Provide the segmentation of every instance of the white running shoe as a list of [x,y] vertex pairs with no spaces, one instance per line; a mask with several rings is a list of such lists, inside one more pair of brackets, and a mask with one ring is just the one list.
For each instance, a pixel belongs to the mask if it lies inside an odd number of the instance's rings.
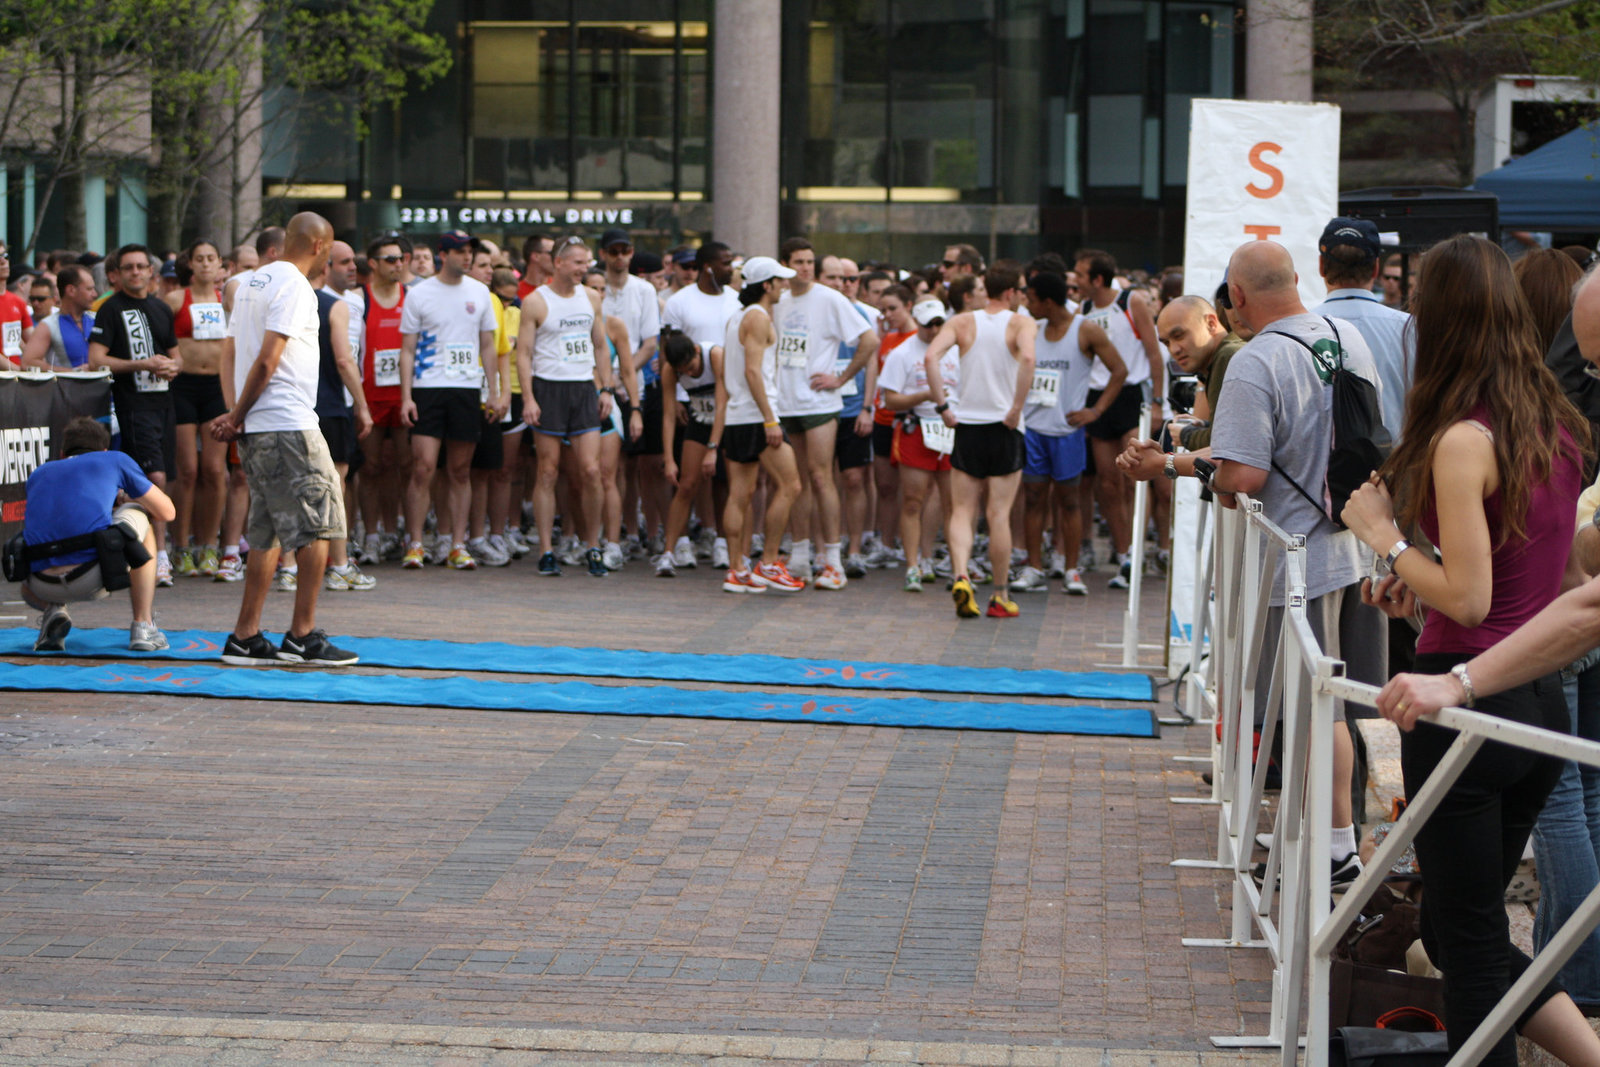
[[626,556],[621,545],[615,542],[608,542],[602,552],[602,562],[608,571],[616,571],[622,569],[626,562]]
[[1048,582],[1044,572],[1038,568],[1024,565],[1018,572],[1016,578],[1011,581],[1009,586],[1012,591],[1023,592],[1046,592],[1048,588]]
[[663,552],[655,559],[655,573],[657,577],[671,578],[676,576],[674,557],[669,553]]
[[562,550],[557,554],[560,562],[569,566],[577,566],[582,565],[586,562],[584,545],[576,535],[566,537]]
[[671,554],[671,560],[676,567],[687,569],[693,569],[697,566],[696,551],[694,546],[687,537],[680,537]]
[[730,567],[728,547],[725,538],[718,537],[714,541],[711,558],[712,569],[726,569]]
[[1052,552],[1049,556],[1047,562],[1046,577],[1052,579],[1059,579],[1064,577],[1066,572],[1066,563],[1064,555],[1058,552]]
[[1066,572],[1063,589],[1064,593],[1075,596],[1088,596],[1088,588],[1078,568],[1072,568]]
[[481,536],[470,539],[468,543],[468,550],[480,564],[490,567],[500,567],[508,565],[510,561],[509,552],[502,547],[497,547],[492,540]]

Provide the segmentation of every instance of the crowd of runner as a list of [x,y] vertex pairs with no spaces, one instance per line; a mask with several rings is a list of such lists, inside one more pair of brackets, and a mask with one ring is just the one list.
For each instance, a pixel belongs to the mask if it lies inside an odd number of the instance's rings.
[[[801,236],[748,258],[717,241],[650,254],[616,228],[598,238],[530,236],[515,250],[454,230],[425,248],[392,231],[357,250],[341,241],[316,269],[322,355],[316,414],[344,485],[351,541],[332,545],[322,582],[329,591],[372,590],[376,566],[504,567],[527,556],[544,577],[576,567],[597,578],[635,562],[664,578],[709,563],[729,594],[840,590],[875,568],[900,571],[907,592],[945,581],[962,616],[1019,614],[1012,591],[1086,594],[1096,561],[1086,515],[1098,514],[1110,538],[1110,589],[1128,587],[1133,485],[1113,462],[1133,438],[1143,405],[1163,396],[1166,353],[1155,323],[1163,303],[1181,293],[1181,275],[1126,274],[1101,250],[986,264],[970,245],[948,247],[941,262],[915,270],[821,253]],[[283,254],[284,232],[275,228],[232,250],[201,240],[169,258],[129,245],[103,260],[57,252],[24,279],[36,303],[7,292],[0,305],[6,356],[27,369],[110,368],[118,446],[175,499],[177,519],[156,525],[158,581],[242,579],[249,497],[234,449],[209,430],[227,410],[220,375],[238,289]],[[1165,530],[1170,486],[1156,482],[1154,530]],[[273,585],[288,591],[305,579],[287,559]],[[1151,561],[1166,566],[1164,533]],[[1153,405],[1152,429],[1172,413]],[[973,587],[993,585],[985,608]]]

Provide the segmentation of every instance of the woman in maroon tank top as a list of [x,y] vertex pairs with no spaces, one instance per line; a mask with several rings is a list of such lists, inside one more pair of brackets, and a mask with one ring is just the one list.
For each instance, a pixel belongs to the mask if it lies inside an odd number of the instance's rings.
[[[1392,577],[1364,590],[1364,598],[1400,618],[1420,602],[1426,614],[1416,656],[1416,671],[1439,674],[1465,661],[1516,629],[1559,595],[1572,536],[1588,426],[1545,367],[1530,310],[1502,250],[1484,239],[1459,235],[1431,249],[1423,260],[1413,304],[1416,360],[1402,437],[1379,479],[1354,495],[1342,515],[1349,528],[1394,570]],[[1503,897],[1539,812],[1561,769],[1560,761],[1490,742],[1481,749],[1416,836],[1416,852],[1425,883],[1421,936],[1432,960],[1445,976],[1446,1023],[1452,1050],[1459,1048],[1529,964],[1510,940]],[[1569,996],[1551,982],[1517,1021],[1517,1030],[1570,1062],[1600,1060],[1600,1043]],[[1567,733],[1567,711],[1558,676],[1554,673],[1479,702],[1479,711]],[[1402,736],[1402,767],[1407,795],[1415,795],[1455,739],[1454,731],[1421,722]],[[1509,1067],[1517,1062],[1514,1038],[1507,1033],[1483,1062]],[[1424,535],[1439,549],[1439,561],[1403,540],[1402,530]]]

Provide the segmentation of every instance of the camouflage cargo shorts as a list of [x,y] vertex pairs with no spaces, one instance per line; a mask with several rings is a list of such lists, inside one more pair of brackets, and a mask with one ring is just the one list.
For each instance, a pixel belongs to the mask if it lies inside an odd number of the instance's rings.
[[291,553],[316,540],[337,540],[346,538],[345,510],[340,481],[321,431],[315,428],[302,431],[277,431],[247,434],[239,440],[240,460],[250,492],[250,512],[246,534],[252,547],[270,548],[276,544]]

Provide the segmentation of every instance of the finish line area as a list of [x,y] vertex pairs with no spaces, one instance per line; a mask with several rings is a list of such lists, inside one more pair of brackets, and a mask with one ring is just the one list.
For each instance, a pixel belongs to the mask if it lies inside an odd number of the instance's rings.
[[[1005,1062],[1222,1064],[1209,1035],[1261,1027],[1270,1003],[1269,969],[1257,955],[1180,951],[1180,938],[1212,935],[1225,904],[1213,874],[1169,867],[1211,824],[1205,809],[1170,803],[1173,792],[1203,793],[1198,775],[1170,757],[1208,751],[1203,731],[1149,726],[1172,700],[1144,671],[1112,676],[1144,699],[918,690],[897,678],[844,686],[843,665],[1039,680],[1095,675],[1127,601],[1096,588],[1089,598],[1028,596],[1019,619],[957,621],[940,597],[874,591],[773,600],[718,596],[711,573],[665,581],[628,569],[606,582],[501,580],[435,568],[421,573],[382,569],[377,594],[325,595],[320,620],[332,635],[384,633],[398,655],[514,646],[658,655],[669,665],[747,668],[720,681],[577,673],[522,676],[479,663],[330,670],[225,668],[201,645],[168,660],[111,654],[126,638],[123,599],[76,607],[65,658],[0,645],[0,739],[9,858],[0,881],[0,996],[0,1062],[58,1016],[59,1046],[39,1046],[46,1062],[77,1040],[216,1056],[410,1063],[450,1056],[519,1063],[701,1063],[716,1057],[817,1062]],[[912,703],[982,715],[1083,713],[1090,705],[1134,718],[1120,737],[971,722],[959,729],[867,723],[820,708]],[[238,607],[238,588],[194,580],[160,592],[158,611],[176,650],[226,632]],[[592,702],[524,714],[485,713],[427,694],[443,685],[544,693],[576,687]],[[797,704],[792,717],[707,718],[692,707],[714,699]],[[392,686],[372,703],[305,699],[297,687]],[[139,1017],[160,1032],[112,1036],[105,1014]],[[238,686],[230,695],[158,682],[126,684],[133,675]],[[1145,627],[1160,633],[1165,591],[1150,582]],[[288,595],[273,594],[266,614],[272,638],[288,617]],[[777,660],[806,662],[792,685],[773,675]],[[687,714],[657,712],[667,693]]]

